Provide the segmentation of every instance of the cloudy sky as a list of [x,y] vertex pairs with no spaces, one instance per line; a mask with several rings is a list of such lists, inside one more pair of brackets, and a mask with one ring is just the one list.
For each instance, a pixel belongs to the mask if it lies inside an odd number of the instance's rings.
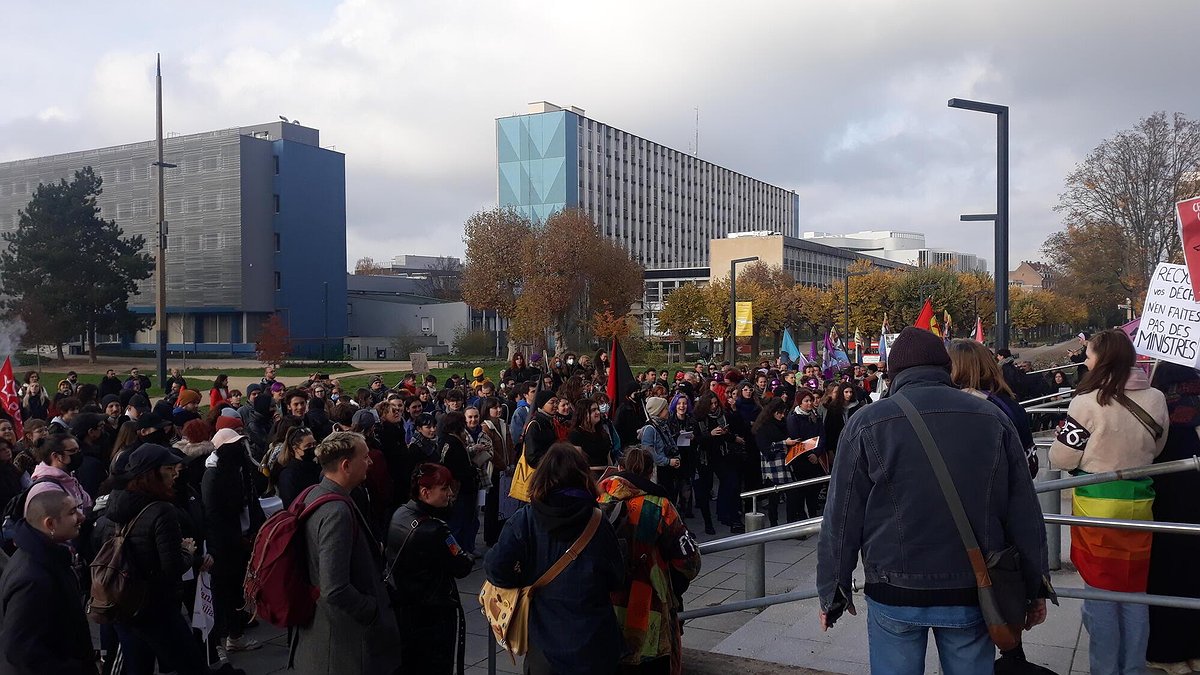
[[1158,109],[1200,116],[1195,54],[1200,41],[1200,3],[1184,0],[1146,2],[1054,0],[977,2],[916,0],[571,3],[500,0],[482,2],[391,0],[302,1],[104,2],[102,9],[29,0],[5,0],[0,18],[0,161],[149,139],[153,134],[153,66],[156,51],[164,55],[166,130],[185,133],[263,122],[284,115],[321,129],[322,143],[347,154],[348,264],[363,254],[383,259],[402,253],[461,255],[461,223],[473,212],[495,205],[494,118],[519,112],[536,99],[582,107],[595,119],[685,151],[693,144],[698,106],[700,157],[800,193],[802,230],[902,229],[926,232],[927,244],[992,256],[990,224],[958,223],[958,214],[994,210],[995,124],[992,116],[947,109],[946,99],[962,96],[1011,106],[1012,261],[1035,256],[1045,236],[1060,226],[1054,207],[1066,173],[1103,139]]

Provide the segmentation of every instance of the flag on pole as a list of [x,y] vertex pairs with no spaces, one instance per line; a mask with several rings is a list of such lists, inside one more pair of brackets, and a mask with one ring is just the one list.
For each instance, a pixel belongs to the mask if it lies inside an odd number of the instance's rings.
[[936,316],[930,316],[930,326],[929,331],[938,336],[941,337],[942,334]]
[[984,342],[984,332],[982,324],[981,317],[977,316],[977,321],[975,329],[974,338],[975,341],[982,343]]
[[203,636],[203,640],[207,641],[210,633],[215,625],[215,612],[211,584],[211,573],[207,571],[200,571],[196,577],[196,587],[191,624],[192,628],[199,630]]
[[927,298],[916,320],[913,325],[922,329],[935,332],[936,322],[933,311],[931,301]]
[[856,325],[854,332],[854,337],[856,357],[855,362],[859,362],[861,357],[857,356],[863,353],[865,349],[862,336],[857,326]]
[[611,343],[607,386],[607,393],[614,411],[626,397],[630,387],[635,381],[632,371],[618,340],[614,338]]
[[827,379],[832,378],[834,374],[849,365],[849,359],[844,349],[840,344],[835,328],[827,332],[823,353],[822,366],[823,373]]
[[942,335],[948,339],[952,336],[952,322],[951,315],[949,315],[948,310],[943,310],[943,316]]
[[817,345],[816,335],[815,333],[813,339],[810,344],[810,351],[808,357],[808,362],[811,364],[819,364],[818,348]]
[[800,354],[799,349],[793,339],[789,329],[784,328],[779,353],[786,353],[792,361],[802,368],[805,361],[804,355]]
[[0,407],[13,421],[14,431],[18,439],[23,437],[23,429],[20,400],[17,394],[17,389],[10,357],[6,357],[0,371]]
[[888,347],[886,333],[887,333],[886,322],[881,329],[881,332],[879,342],[879,359],[881,364],[886,364]]

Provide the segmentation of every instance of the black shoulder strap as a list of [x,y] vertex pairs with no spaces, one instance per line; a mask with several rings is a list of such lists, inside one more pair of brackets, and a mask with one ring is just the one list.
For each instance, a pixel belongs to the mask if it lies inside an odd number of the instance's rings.
[[1156,442],[1160,440],[1164,432],[1162,426],[1158,424],[1148,412],[1122,392],[1115,395],[1114,398],[1133,414],[1152,436]]
[[978,551],[979,545],[966,514],[959,494],[939,449],[927,426],[911,402],[900,392],[891,397],[903,411],[922,444],[956,526],[965,548],[969,552],[973,550]]
[[418,528],[428,517],[422,516],[413,520],[410,525],[410,529],[408,533],[405,537],[394,558],[387,564],[385,575],[383,580],[385,584],[390,584],[395,572],[395,567],[407,544]]

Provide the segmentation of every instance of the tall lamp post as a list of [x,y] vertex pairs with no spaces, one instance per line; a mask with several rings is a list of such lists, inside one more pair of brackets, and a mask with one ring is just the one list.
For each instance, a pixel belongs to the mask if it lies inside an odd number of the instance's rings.
[[1008,120],[1009,108],[1003,105],[953,98],[948,101],[948,107],[997,115],[997,188],[996,211],[993,219],[987,214],[982,216],[962,217],[962,220],[981,220],[994,219],[995,261],[994,279],[995,283],[996,325],[996,349],[1009,347],[1008,300],[1008,247],[1009,213]]
[[166,290],[166,254],[168,230],[168,224],[165,218],[164,170],[177,166],[164,162],[163,125],[162,116],[162,91],[161,60],[159,56],[156,65],[156,126],[157,160],[151,164],[157,167],[157,184],[158,212],[157,235],[155,313],[157,345],[157,373],[159,386],[165,386],[167,370],[167,345]]
[[844,325],[843,340],[847,340],[849,333],[849,286],[850,278],[856,276],[864,276],[870,273],[866,271],[860,271],[852,272],[848,271],[845,275],[844,284],[845,282],[844,307]]
[[737,329],[736,290],[736,266],[741,263],[751,262],[759,260],[759,256],[752,256],[748,257],[738,258],[730,260],[730,305],[731,315],[730,340],[726,350],[726,358],[732,365],[736,360],[736,333]]

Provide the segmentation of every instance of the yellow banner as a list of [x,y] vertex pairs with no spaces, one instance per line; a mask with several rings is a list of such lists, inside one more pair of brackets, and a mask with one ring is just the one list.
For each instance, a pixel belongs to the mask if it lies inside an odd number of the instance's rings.
[[736,302],[736,320],[735,324],[736,328],[735,335],[738,337],[749,337],[753,335],[753,312],[752,307],[753,303],[749,301]]

